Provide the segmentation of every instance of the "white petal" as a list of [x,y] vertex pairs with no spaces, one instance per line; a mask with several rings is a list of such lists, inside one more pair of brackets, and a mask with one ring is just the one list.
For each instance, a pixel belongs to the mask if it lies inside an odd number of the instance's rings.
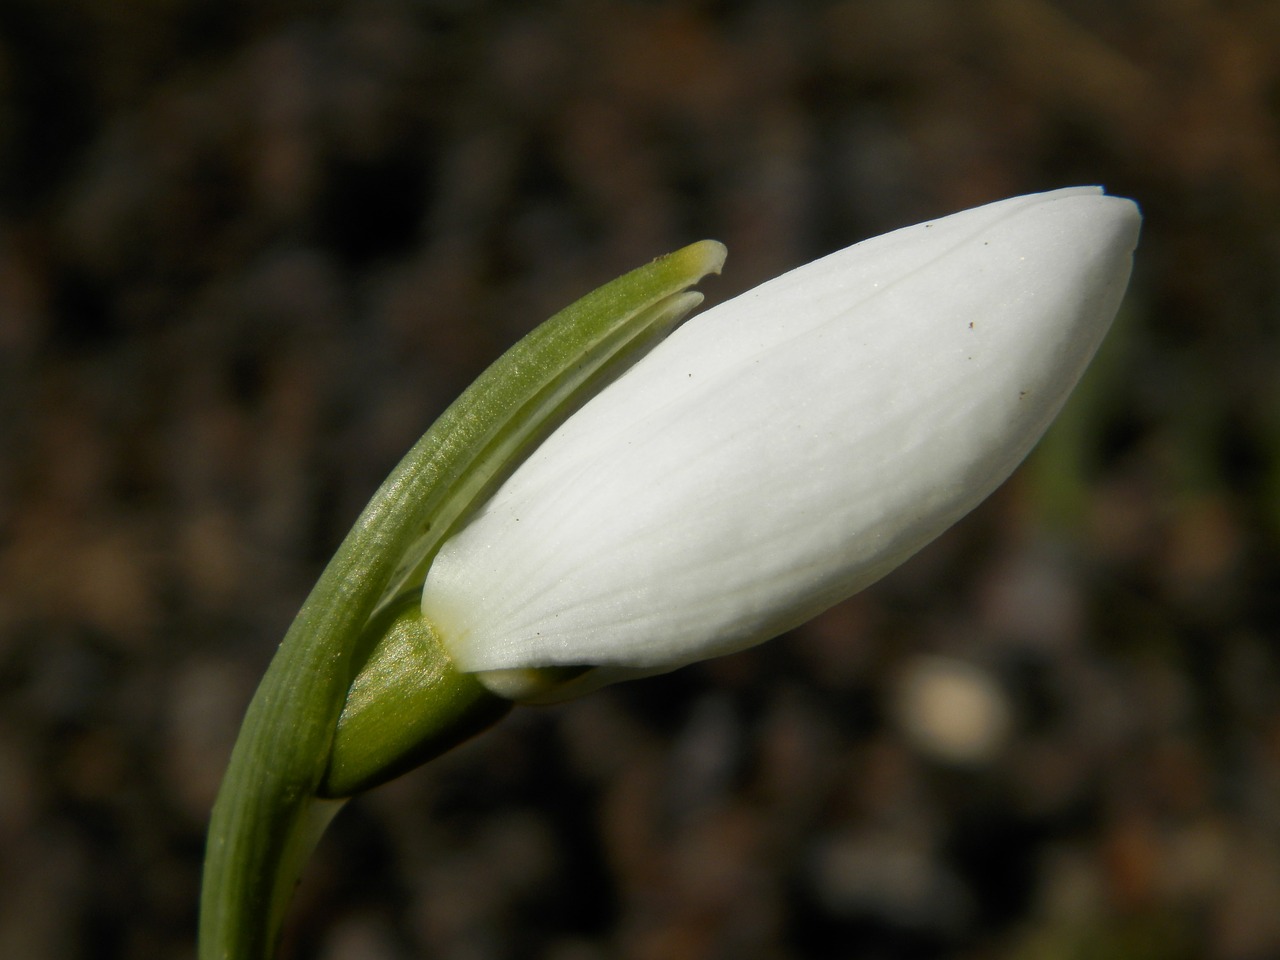
[[436,557],[424,588],[423,609],[463,670],[587,664],[662,670],[761,642],[879,579],[972,508],[1010,474],[1050,423],[1104,336],[1124,293],[1140,220],[1135,205],[1088,187],[1007,200],[879,237],[814,262],[694,318],[558,429]]

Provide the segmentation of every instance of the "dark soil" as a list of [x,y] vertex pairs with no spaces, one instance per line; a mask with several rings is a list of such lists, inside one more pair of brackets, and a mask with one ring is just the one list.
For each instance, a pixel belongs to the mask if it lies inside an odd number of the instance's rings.
[[[386,471],[482,366],[545,316],[622,271],[706,235],[728,243],[726,275],[703,286],[715,302],[799,262],[884,230],[1012,194],[1090,182],[1139,200],[1147,218],[1129,301],[1085,386],[1028,465],[979,511],[889,579],[786,638],[747,653],[549,709],[524,710],[445,759],[350,804],[311,864],[290,921],[287,956],[320,960],[731,960],[964,958],[1262,960],[1280,953],[1280,6],[1268,0],[1216,4],[1159,0],[870,0],[722,3],[156,0],[5,0],[0,5],[0,957],[45,960],[191,957],[205,821],[245,703],[315,574]],[[911,680],[942,665],[1008,715],[1010,729],[950,758],[917,722]]]

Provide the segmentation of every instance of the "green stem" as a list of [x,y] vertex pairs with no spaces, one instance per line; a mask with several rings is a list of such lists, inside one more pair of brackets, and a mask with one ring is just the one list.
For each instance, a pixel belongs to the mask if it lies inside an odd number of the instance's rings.
[[359,667],[360,639],[374,613],[417,585],[440,543],[520,454],[575,403],[580,391],[621,355],[633,355],[654,324],[672,323],[698,300],[679,292],[721,265],[725,253],[719,244],[705,241],[659,259],[595,291],[544,323],[492,365],[438,420],[384,482],[336,552],[284,638],[249,707],[212,814],[202,889],[199,956],[203,960],[265,960],[272,956],[289,897],[304,862],[338,803],[317,799],[328,768],[335,727]]

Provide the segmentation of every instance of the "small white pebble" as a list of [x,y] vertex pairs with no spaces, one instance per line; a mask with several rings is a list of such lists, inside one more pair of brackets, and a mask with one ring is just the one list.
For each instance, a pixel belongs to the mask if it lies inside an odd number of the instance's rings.
[[959,660],[936,656],[920,656],[910,662],[900,679],[896,693],[897,716],[903,731],[917,749],[937,759],[954,764],[974,765],[990,762],[1007,741],[1011,725],[1011,708],[1005,692],[991,675],[975,665]]

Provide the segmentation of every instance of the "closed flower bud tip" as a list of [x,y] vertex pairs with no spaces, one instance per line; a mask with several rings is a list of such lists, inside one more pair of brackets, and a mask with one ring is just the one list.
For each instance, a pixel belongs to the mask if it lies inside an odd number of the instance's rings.
[[750,646],[791,628],[883,576],[971,510],[1013,471],[1051,422],[1100,344],[1124,295],[1141,220],[1135,204],[1091,188],[1074,188],[1006,200],[877,237],[806,265],[690,320],[557,429],[441,549],[426,578],[422,609],[456,664],[501,692],[522,693],[520,678],[543,668],[605,667],[616,674],[653,673]]

